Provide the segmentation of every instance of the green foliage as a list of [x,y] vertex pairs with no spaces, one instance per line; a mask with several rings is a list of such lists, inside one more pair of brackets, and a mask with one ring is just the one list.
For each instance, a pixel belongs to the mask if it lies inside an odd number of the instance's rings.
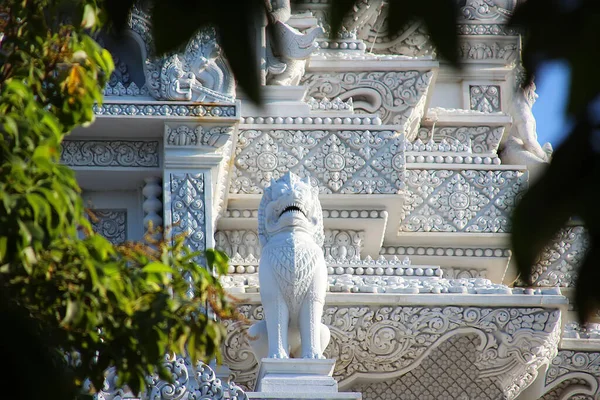
[[[102,89],[113,68],[111,56],[88,35],[85,28],[95,28],[103,16],[93,1],[12,0],[3,3],[0,10],[3,15],[0,62],[0,321],[3,327],[0,337],[0,355],[15,370],[2,378],[9,379],[4,387],[17,387],[24,398],[72,398],[88,377],[96,388],[102,387],[105,368],[114,365],[121,380],[137,392],[144,387],[144,377],[155,372],[167,375],[159,366],[166,352],[188,353],[193,359],[208,359],[218,354],[219,344],[224,334],[223,328],[206,310],[210,306],[220,318],[233,318],[235,312],[213,271],[221,273],[226,269],[227,256],[215,251],[206,251],[208,270],[192,261],[200,254],[191,253],[183,244],[185,238],[176,238],[172,244],[163,241],[116,246],[91,231],[74,173],[58,163],[61,140],[75,127],[93,122],[92,105],[102,102]],[[196,295],[192,299],[187,294],[191,285]],[[72,23],[57,24],[57,16]]]

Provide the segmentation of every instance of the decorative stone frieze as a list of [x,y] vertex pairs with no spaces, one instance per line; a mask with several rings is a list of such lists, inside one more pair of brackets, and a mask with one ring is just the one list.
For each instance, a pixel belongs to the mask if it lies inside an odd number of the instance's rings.
[[583,226],[574,226],[559,230],[553,239],[550,245],[545,247],[540,254],[533,268],[532,280],[535,286],[550,286],[571,287],[575,285],[577,274],[577,267],[583,260],[589,243],[589,239]]
[[107,240],[116,245],[123,244],[127,239],[127,210],[115,209],[94,209],[90,211],[94,214],[90,217],[91,224],[94,231],[107,239]]
[[[338,97],[343,100],[354,98],[354,109],[360,112],[377,113],[384,124],[391,124],[399,126],[400,131],[406,134],[410,139],[416,132],[417,125],[423,115],[426,97],[433,75],[433,71],[426,71],[408,70],[410,71],[324,73],[308,72],[302,80],[302,84],[308,87],[308,95],[317,98],[333,98]],[[355,99],[361,98],[360,102]]]
[[440,142],[443,140],[455,139],[465,146],[470,147],[473,153],[480,154],[496,154],[505,129],[503,126],[440,126],[436,125],[432,136],[432,126],[422,126],[418,132],[418,138],[423,142],[427,142],[432,139],[436,142]]
[[482,112],[489,113],[498,112],[502,111],[501,104],[501,89],[499,85],[469,85],[469,99],[470,109]]
[[[230,262],[234,266],[238,255],[242,258],[238,260],[247,265],[250,255],[257,265],[261,254],[257,231],[253,230],[220,230],[215,233],[215,243],[217,248],[236,258]],[[364,235],[364,231],[340,230],[336,230],[326,229],[324,238],[323,249],[326,259],[341,260],[360,259],[360,252]]]
[[241,118],[241,123],[249,125],[260,125],[264,124],[271,125],[343,125],[359,125],[378,126],[382,124],[381,119],[377,116],[353,114],[350,117],[345,114],[340,116],[336,116],[329,114],[320,114],[320,111],[310,116],[292,116],[284,117],[278,116],[274,117],[270,116],[265,117],[261,116],[252,117],[252,116]]
[[403,215],[399,230],[401,232],[509,232],[509,218],[518,198],[527,186],[527,175],[520,171],[510,170],[422,170],[412,169],[406,171],[407,194],[403,206]]
[[459,49],[459,55],[463,62],[499,62],[503,64],[509,64],[515,61],[519,54],[519,49],[517,40],[505,41],[501,41],[496,39],[476,40],[470,38],[461,42]]
[[352,131],[340,130],[252,130],[240,130],[236,148],[230,193],[243,194],[259,194],[270,181],[278,178],[289,170],[302,177],[308,176],[319,187],[320,193],[356,193],[372,194],[379,193],[394,194],[404,187],[404,136],[390,130],[356,130]]
[[197,117],[227,119],[239,118],[239,108],[235,105],[207,104],[203,104],[180,102],[163,102],[161,103],[153,101],[131,102],[116,102],[108,100],[101,105],[96,104],[92,107],[97,116],[108,116],[112,117],[119,116],[160,117]]
[[[322,321],[330,327],[332,340],[325,352],[326,357],[337,359],[334,375],[342,389],[352,388],[354,381],[385,378],[389,381],[404,375],[419,366],[431,351],[455,335],[474,334],[480,339],[475,364],[479,372],[476,378],[488,378],[497,384],[506,399],[514,399],[537,375],[537,369],[555,357],[560,333],[560,311],[540,308],[480,307],[447,306],[433,307],[413,306],[399,307],[382,304],[377,306],[351,305],[326,305]],[[252,387],[258,364],[249,349],[244,323],[235,323],[227,325],[227,334],[223,350],[224,359],[231,369],[236,382],[247,388]],[[248,304],[240,306],[240,311],[251,320],[259,320],[263,318],[262,306]],[[449,369],[461,360],[449,360]]]
[[304,101],[306,101],[312,111],[320,111],[343,112],[354,113],[352,97],[346,101],[342,101],[338,96],[332,100],[325,97],[319,100],[310,97]]
[[159,167],[159,157],[158,153],[159,145],[159,141],[99,140],[66,140],[62,142],[61,153],[61,163],[73,167],[123,167],[144,168]]
[[406,255],[435,256],[478,257],[501,257],[503,258],[510,257],[511,253],[510,249],[494,248],[471,248],[449,247],[436,247],[414,246],[382,246],[380,253],[382,255],[395,255],[402,256]]
[[194,126],[193,125],[173,124],[167,123],[165,126],[165,146],[207,146],[216,148],[220,148],[230,139],[234,129],[229,126],[224,126],[204,127],[200,125]]
[[574,321],[566,322],[563,332],[563,338],[576,339],[600,339],[600,323],[587,323],[583,325],[579,323]]
[[113,85],[107,84],[104,89],[104,96],[148,96],[148,90],[145,85],[141,88],[138,87],[135,82],[131,82],[126,87],[122,82],[118,82]]

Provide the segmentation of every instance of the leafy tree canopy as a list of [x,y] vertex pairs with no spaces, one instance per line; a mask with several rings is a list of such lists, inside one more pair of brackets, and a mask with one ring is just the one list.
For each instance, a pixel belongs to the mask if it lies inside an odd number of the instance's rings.
[[[116,366],[118,376],[136,392],[143,388],[146,376],[155,373],[168,377],[160,365],[166,352],[188,353],[193,359],[208,359],[217,355],[224,328],[206,310],[209,305],[223,319],[236,315],[217,279],[227,268],[227,256],[215,251],[206,252],[208,269],[202,268],[194,261],[198,256],[184,247],[182,238],[167,242],[148,239],[151,243],[115,246],[91,230],[73,171],[59,163],[60,143],[73,128],[94,122],[93,104],[102,102],[103,87],[113,68],[111,56],[88,35],[101,25],[95,1],[7,0],[1,4],[2,36],[0,59],[0,267],[0,353],[9,369],[2,376],[5,388],[14,388],[22,398],[73,398],[88,378],[95,388],[101,388],[106,367]],[[196,294],[192,299],[187,294],[191,284]]]

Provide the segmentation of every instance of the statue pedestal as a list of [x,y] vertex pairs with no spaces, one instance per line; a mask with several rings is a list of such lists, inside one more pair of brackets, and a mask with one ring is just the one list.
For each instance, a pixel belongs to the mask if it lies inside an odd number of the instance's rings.
[[280,359],[262,358],[256,384],[256,392],[247,394],[252,399],[269,399],[273,398],[282,399],[353,399],[360,400],[360,393],[339,393],[337,383],[332,376],[336,360],[328,359]]

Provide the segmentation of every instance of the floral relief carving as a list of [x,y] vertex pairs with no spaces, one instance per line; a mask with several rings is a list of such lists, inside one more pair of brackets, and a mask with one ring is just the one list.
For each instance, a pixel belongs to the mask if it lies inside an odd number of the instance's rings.
[[61,163],[73,167],[82,167],[80,166],[92,167],[159,167],[159,162],[158,150],[159,146],[158,141],[126,141],[122,140],[116,141],[84,140],[66,140],[62,142],[61,155]]
[[400,232],[509,232],[509,217],[518,198],[527,185],[526,175],[519,171],[443,170],[406,170],[408,189],[403,207],[403,217],[399,228]]
[[[220,230],[215,233],[215,239],[216,247],[229,255],[232,259],[232,263],[237,260],[242,260],[247,261],[252,259],[256,265],[261,255],[261,249],[259,244],[257,232],[254,230]],[[324,231],[325,237],[323,247],[324,255],[327,261],[340,260],[359,260],[361,247],[364,236],[364,231],[342,230],[335,230],[327,229]]]
[[517,0],[466,0],[466,2],[461,6],[460,11],[464,20],[474,20],[488,22],[496,21],[502,23],[502,22],[506,23],[517,5]]
[[127,239],[127,210],[109,209],[92,209],[93,217],[90,218],[93,230],[97,233],[104,237],[113,244],[123,244]]
[[[345,306],[326,305],[322,321],[330,327],[332,339],[325,352],[326,357],[337,359],[334,375],[341,387],[348,385],[358,376],[375,378],[384,373],[396,373],[402,375],[418,366],[430,350],[442,344],[454,332],[470,332],[477,335],[480,341],[474,364],[480,372],[478,376],[492,379],[502,390],[506,398],[512,399],[535,378],[539,366],[550,361],[556,354],[560,333],[560,311],[537,308],[484,308],[449,306],[445,307]],[[243,323],[229,323],[223,350],[224,360],[232,371],[234,379],[244,387],[252,389],[258,365],[249,348],[246,327]],[[250,320],[263,319],[262,305],[242,305],[239,310]]]
[[93,397],[98,400],[119,400],[129,398],[133,399],[138,398],[145,400],[201,399],[220,400],[248,400],[247,394],[233,382],[224,382],[218,378],[214,370],[199,360],[194,365],[189,358],[172,355],[166,355],[162,365],[172,377],[172,381],[163,380],[157,375],[147,377],[145,391],[138,396],[134,395],[128,387],[118,387],[119,379],[113,366],[107,372],[103,388]]
[[187,246],[193,251],[201,251],[205,250],[205,209],[204,186],[204,177],[203,173],[197,173],[193,174],[189,173],[170,173],[170,186],[171,200],[170,209],[172,221],[172,235],[185,235],[185,241]]
[[166,138],[167,136],[166,143],[169,146],[195,146],[199,145],[215,147],[222,147],[229,139],[233,130],[231,127],[214,127],[205,129],[201,126],[197,126],[193,128],[186,125],[182,125],[175,127],[167,126],[165,128]]
[[400,72],[363,72],[355,73],[351,72],[335,74],[325,73],[307,73],[300,84],[308,86],[307,95],[318,99],[339,97],[343,102],[353,97],[354,112],[371,113],[378,113],[384,124],[400,125],[400,130],[409,135],[411,130],[416,127],[424,112],[424,102],[433,75],[432,71],[402,71]]
[[[438,142],[444,139],[455,139],[464,145],[469,145],[473,153],[483,154],[488,153],[492,153],[496,154],[505,129],[503,126],[466,126],[462,127],[450,126],[446,127],[442,126],[436,126],[433,135],[434,141]],[[431,127],[421,127],[417,135],[419,140],[426,141],[431,138]]]
[[483,60],[501,60],[511,62],[515,60],[518,55],[518,47],[516,43],[502,43],[497,41],[483,42],[479,42],[465,41],[460,45],[459,50],[460,57],[464,60],[482,61]]
[[500,112],[501,110],[501,102],[500,85],[469,85],[470,105],[470,109],[473,110],[487,113]]
[[277,179],[287,171],[291,171],[302,177],[310,177],[313,184],[318,186],[321,193],[387,193],[394,194],[404,187],[404,170],[405,166],[404,151],[405,145],[404,136],[392,131],[327,131],[323,130],[307,131],[275,130],[268,131],[258,130],[244,130],[239,133],[230,193],[259,194],[272,179]]
[[600,353],[588,351],[560,350],[557,355],[552,361],[546,373],[545,380],[545,385],[548,390],[542,399],[547,400],[563,399],[566,393],[571,393],[569,398],[578,399],[597,399],[600,395]]
[[577,276],[577,267],[583,259],[589,244],[589,239],[583,227],[581,225],[560,230],[555,236],[550,245],[545,247],[538,257],[534,267],[532,278],[535,286],[547,286],[551,287],[555,286],[568,287],[574,286]]

